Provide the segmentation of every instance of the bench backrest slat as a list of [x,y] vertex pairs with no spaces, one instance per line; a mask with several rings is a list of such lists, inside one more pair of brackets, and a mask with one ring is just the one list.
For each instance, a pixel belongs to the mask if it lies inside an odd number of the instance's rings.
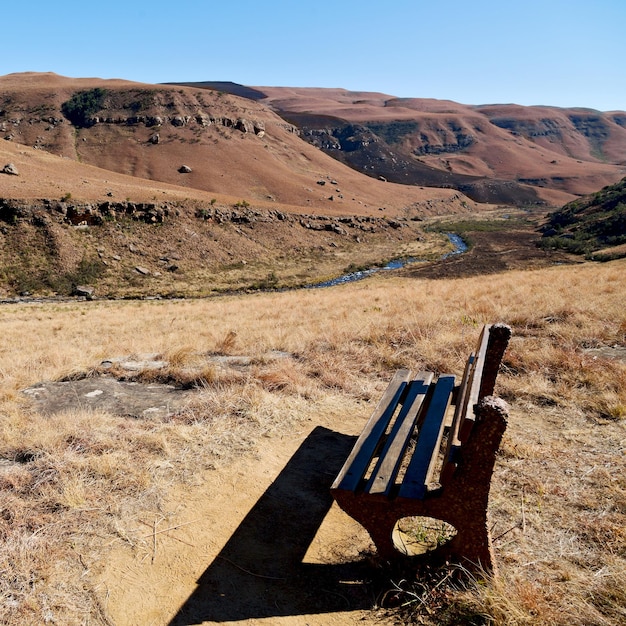
[[333,484],[331,489],[339,489],[351,491],[356,491],[358,486],[369,466],[378,446],[380,440],[388,426],[407,387],[407,383],[411,377],[411,372],[407,368],[397,371],[380,401],[375,409]]
[[474,408],[482,398],[493,393],[497,374],[505,350],[511,335],[511,328],[503,324],[485,325],[479,339],[477,351],[468,360],[463,380],[459,389],[455,414],[444,454],[440,481],[443,486],[450,480],[456,468],[456,459],[459,448],[468,440],[475,422]]
[[463,407],[466,406],[466,399],[469,392],[470,382],[474,371],[475,355],[473,352],[469,357],[466,362],[464,373],[459,386],[457,395],[454,415],[450,429],[444,458],[447,458],[451,447],[459,445],[458,434],[463,413]]
[[453,422],[449,432],[448,439],[444,452],[440,480],[441,484],[445,484],[451,477],[456,467],[455,456],[462,443],[467,440],[475,421],[473,407],[478,402],[480,393],[491,329],[491,325],[485,325],[479,338],[477,350],[469,356],[458,392]]
[[475,421],[473,407],[478,403],[479,399],[485,365],[491,325],[485,325],[480,335],[478,347],[475,356],[470,379],[468,382],[468,389],[466,393],[461,408],[458,437],[461,443],[465,442],[470,433]]
[[398,496],[403,497],[420,499],[424,497],[428,485],[431,481],[437,460],[443,434],[446,412],[450,402],[455,380],[453,375],[441,375],[437,381],[425,418],[419,432],[416,447],[408,466]]
[[415,380],[410,383],[403,406],[380,454],[380,458],[373,471],[365,490],[372,495],[377,494],[388,496],[395,482],[403,457],[417,418],[425,399],[434,376],[432,372],[420,372]]

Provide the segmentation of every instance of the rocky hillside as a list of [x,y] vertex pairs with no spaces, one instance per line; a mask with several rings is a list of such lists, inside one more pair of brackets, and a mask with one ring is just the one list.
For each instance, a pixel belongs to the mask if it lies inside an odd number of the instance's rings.
[[[230,89],[268,105],[299,129],[303,138],[326,153],[368,175],[406,184],[454,187],[478,201],[527,203],[538,197],[547,198],[550,191],[579,196],[619,180],[626,172],[626,112],[603,113],[587,109],[564,109],[545,106],[527,107],[512,105],[469,106],[449,101],[412,98],[397,98],[383,94],[330,89],[259,87],[249,90],[233,84]],[[228,84],[220,83],[222,89],[228,89]]]
[[[25,146],[70,160],[145,181],[157,181],[189,190],[189,195],[202,191],[214,197],[229,196],[235,201],[295,207],[299,210],[347,214],[366,214],[382,207],[394,211],[426,200],[460,198],[453,192],[434,192],[384,183],[365,176],[327,156],[301,139],[295,127],[261,104],[219,91],[162,85],[147,85],[118,80],[72,79],[52,74],[25,73],[0,77],[0,135],[5,145]],[[22,167],[20,186],[5,193],[0,179],[0,197],[23,197],[33,177]],[[62,189],[64,177],[61,167],[57,177],[60,188],[58,195],[38,195],[56,199],[70,192],[74,198],[89,193],[88,189]]]
[[542,248],[560,249],[578,254],[582,254],[601,260],[620,258],[626,256],[626,177],[618,183],[604,188],[598,192],[567,204],[549,215],[547,223],[543,228]]
[[23,201],[0,199],[0,299],[40,295],[100,297],[155,297],[204,296],[225,291],[304,286],[321,282],[360,268],[374,266],[397,256],[428,257],[445,251],[446,239],[422,232],[420,213],[415,209],[396,219],[385,216],[332,216],[316,214],[294,214],[275,209],[256,209],[244,202],[228,205],[216,202],[135,202],[110,200],[88,203],[71,200]]

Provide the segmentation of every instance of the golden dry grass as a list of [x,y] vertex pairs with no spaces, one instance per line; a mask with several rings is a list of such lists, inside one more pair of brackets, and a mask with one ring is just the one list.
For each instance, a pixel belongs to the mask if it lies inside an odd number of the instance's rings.
[[[380,393],[394,368],[406,366],[459,373],[483,322],[503,321],[512,325],[514,334],[498,383],[498,391],[511,405],[511,417],[492,484],[491,511],[500,577],[489,583],[479,582],[446,595],[447,609],[420,617],[426,624],[457,623],[460,615],[472,615],[473,623],[609,625],[626,622],[626,480],[623,469],[626,440],[626,363],[587,355],[586,348],[626,344],[626,313],[623,306],[624,261],[600,265],[588,264],[457,280],[429,281],[382,277],[334,289],[222,297],[208,300],[11,305],[2,308],[0,362],[0,622],[10,624],[111,623],[86,575],[117,541],[135,545],[149,541],[150,530],[137,532],[138,522],[163,513],[159,508],[173,485],[196,483],[199,469],[237,462],[237,456],[250,453],[260,436],[275,437],[323,414],[340,422],[347,411],[368,416],[368,401]],[[168,357],[172,377],[185,377],[191,370],[203,390],[195,403],[179,414],[163,420],[136,420],[103,413],[70,411],[45,418],[33,411],[20,391],[31,384],[93,371],[104,358],[150,353]],[[248,355],[251,365],[240,370],[208,366],[197,354]],[[285,353],[285,358],[267,359],[271,351]]]

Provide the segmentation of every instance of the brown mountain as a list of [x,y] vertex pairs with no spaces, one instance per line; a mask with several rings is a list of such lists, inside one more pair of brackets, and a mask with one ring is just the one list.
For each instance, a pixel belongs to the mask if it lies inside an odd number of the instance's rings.
[[[257,206],[333,214],[366,215],[383,207],[392,213],[417,204],[424,214],[462,210],[468,200],[452,190],[431,190],[381,182],[354,171],[302,140],[294,127],[264,105],[219,91],[175,86],[142,84],[119,80],[65,78],[52,73],[21,73],[0,77],[0,138],[0,153],[6,162],[15,161],[21,173],[19,178],[0,176],[0,197],[21,198],[58,198],[69,193],[75,199],[91,200],[106,199],[111,192],[115,198],[160,199],[171,193],[178,200],[187,197],[253,203]],[[82,171],[78,165],[100,168]],[[37,150],[37,154],[24,150],[24,146]],[[123,180],[113,174],[126,176]]]
[[399,183],[455,187],[478,201],[511,202],[525,203],[531,199],[530,187],[539,199],[558,204],[563,197],[552,193],[556,191],[574,196],[589,193],[619,180],[626,172],[626,112],[604,113],[589,109],[566,109],[544,106],[493,105],[473,106],[433,99],[399,98],[379,93],[325,89],[271,87],[255,87],[253,91],[241,92],[270,107],[299,128],[302,137],[325,152],[365,173]]

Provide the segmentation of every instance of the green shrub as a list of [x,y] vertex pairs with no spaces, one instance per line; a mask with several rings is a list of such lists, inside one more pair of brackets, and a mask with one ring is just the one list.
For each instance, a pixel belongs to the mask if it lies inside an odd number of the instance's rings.
[[96,113],[104,108],[104,102],[107,92],[105,89],[98,87],[93,89],[75,93],[70,99],[62,104],[61,111],[66,118],[76,126],[81,127],[87,127],[92,125],[92,118]]

